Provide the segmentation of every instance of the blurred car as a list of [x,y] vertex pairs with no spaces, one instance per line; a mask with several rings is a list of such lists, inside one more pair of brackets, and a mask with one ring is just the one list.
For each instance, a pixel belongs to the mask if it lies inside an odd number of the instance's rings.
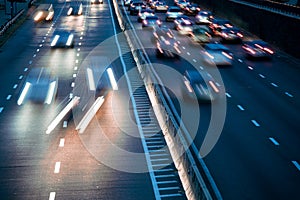
[[155,3],[155,7],[154,8],[156,12],[167,12],[169,6],[164,2],[161,2],[159,1]]
[[213,22],[209,24],[211,25],[209,25],[214,35],[219,36],[221,36],[222,32],[222,30],[230,28],[233,28],[233,24],[228,20],[224,19],[220,19],[216,18],[211,21]]
[[155,15],[153,10],[151,9],[145,8],[147,9],[142,9],[139,11],[137,20],[138,22],[142,22],[146,17],[150,15],[150,16],[153,15],[151,16]]
[[184,8],[183,9],[184,14],[187,15],[193,15],[193,16],[197,15],[200,10],[201,10],[198,4],[190,4],[188,5]]
[[157,57],[164,57],[179,58],[179,56],[181,53],[180,43],[174,36],[174,35],[170,29],[166,28],[159,28],[155,30],[153,34],[156,41],[156,53]]
[[103,0],[91,0],[91,4],[103,4]]
[[52,76],[49,69],[47,68],[35,68],[31,69],[26,79],[25,84],[17,102],[18,105],[20,105],[27,101],[32,101],[36,103],[40,103],[49,104],[53,101],[56,95],[58,82],[58,79],[53,77]]
[[192,33],[193,29],[193,22],[187,17],[183,15],[184,16],[177,17],[174,21],[174,29],[175,29],[181,34],[186,35],[190,35]]
[[198,24],[210,24],[213,18],[213,16],[211,12],[209,11],[200,11],[195,17],[195,23]]
[[260,40],[254,40],[252,41],[247,41],[243,43],[242,47],[245,52],[247,57],[250,58],[270,58],[273,56],[275,52],[269,44],[264,41]]
[[242,32],[239,28],[233,27],[231,28],[221,29],[220,34],[221,32],[220,36],[223,42],[241,42],[244,36]]
[[195,42],[203,44],[203,43],[207,43],[211,42],[212,38],[212,35],[210,30],[208,26],[206,25],[196,25],[198,26],[194,26],[191,35],[192,40]]
[[182,10],[177,6],[172,6],[170,7],[169,7],[167,11],[165,20],[168,21],[172,21],[176,19],[178,17],[183,15],[184,14],[180,11]]
[[201,73],[200,72],[194,69],[195,70],[186,70],[183,75],[183,79],[185,87],[186,87],[184,92],[185,95],[187,90],[187,96],[190,98],[195,98],[199,100],[200,102],[211,103],[216,98],[218,93],[219,93],[219,90],[214,80],[210,77],[204,73],[199,74]]
[[82,15],[83,9],[83,4],[81,2],[73,1],[72,1],[68,10],[67,14],[68,16],[73,15]]
[[124,5],[126,6],[130,6],[130,5],[132,2],[132,0],[124,0]]
[[221,44],[213,43],[209,43],[204,46],[206,57],[207,55],[206,59],[209,63],[214,64],[217,66],[231,66],[233,62],[233,56],[229,49],[223,45]]
[[142,26],[143,28],[148,27],[154,27],[159,26],[157,27],[161,26],[162,23],[160,19],[155,15],[148,15],[142,22]]
[[73,48],[74,46],[74,34],[72,32],[65,30],[55,30],[53,34],[53,35],[50,46],[51,46],[51,48],[63,47],[66,48]]
[[54,12],[53,5],[51,4],[40,4],[36,9],[36,11],[34,15],[34,22],[51,21],[52,21],[54,16]]
[[141,9],[147,8],[146,7],[146,6],[144,2],[140,1],[135,2],[133,1],[130,5],[129,7],[130,15],[137,15]]
[[175,5],[181,8],[182,9],[183,9],[191,3],[187,0],[177,0],[179,1],[175,2]]

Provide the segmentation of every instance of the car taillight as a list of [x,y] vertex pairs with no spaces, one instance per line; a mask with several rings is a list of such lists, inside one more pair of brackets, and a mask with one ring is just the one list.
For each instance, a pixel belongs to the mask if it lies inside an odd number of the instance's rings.
[[267,48],[263,48],[264,50],[265,51],[269,53],[270,54],[274,54],[274,53],[271,49]]

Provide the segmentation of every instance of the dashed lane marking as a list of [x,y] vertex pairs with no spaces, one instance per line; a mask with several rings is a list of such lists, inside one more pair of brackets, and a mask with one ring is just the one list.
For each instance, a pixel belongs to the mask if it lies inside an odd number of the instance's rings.
[[270,140],[274,145],[279,146],[279,144],[273,137],[269,137]]
[[251,120],[252,123],[257,127],[261,126],[260,125],[256,120]]

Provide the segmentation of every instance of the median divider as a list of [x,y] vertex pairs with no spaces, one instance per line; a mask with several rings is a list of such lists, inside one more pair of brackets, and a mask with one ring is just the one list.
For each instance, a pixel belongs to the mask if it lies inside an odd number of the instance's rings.
[[[206,177],[211,177],[203,161],[192,142],[192,140],[187,130],[179,126],[180,116],[174,116],[178,112],[173,112],[175,109],[173,104],[168,96],[166,91],[159,77],[151,66],[151,63],[139,39],[136,34],[134,29],[123,6],[119,7],[118,0],[113,0],[114,7],[120,26],[126,37],[141,77],[143,80],[145,85],[154,110],[161,128],[163,132],[179,175],[185,190],[185,193],[188,199],[222,199],[222,198],[217,188],[212,179]],[[199,171],[199,166],[204,169],[200,170]],[[133,30],[131,31],[125,31],[127,30]]]

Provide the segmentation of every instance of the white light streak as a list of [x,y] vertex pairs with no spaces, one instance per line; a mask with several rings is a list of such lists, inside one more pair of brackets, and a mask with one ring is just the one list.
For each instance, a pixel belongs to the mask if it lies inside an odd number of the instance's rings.
[[30,88],[31,84],[28,82],[26,82],[25,86],[17,102],[18,105],[21,105],[23,102],[26,96],[26,95],[28,92]]
[[113,72],[111,68],[109,68],[108,67],[107,72],[109,76],[110,82],[112,86],[113,90],[118,90],[118,86]]

